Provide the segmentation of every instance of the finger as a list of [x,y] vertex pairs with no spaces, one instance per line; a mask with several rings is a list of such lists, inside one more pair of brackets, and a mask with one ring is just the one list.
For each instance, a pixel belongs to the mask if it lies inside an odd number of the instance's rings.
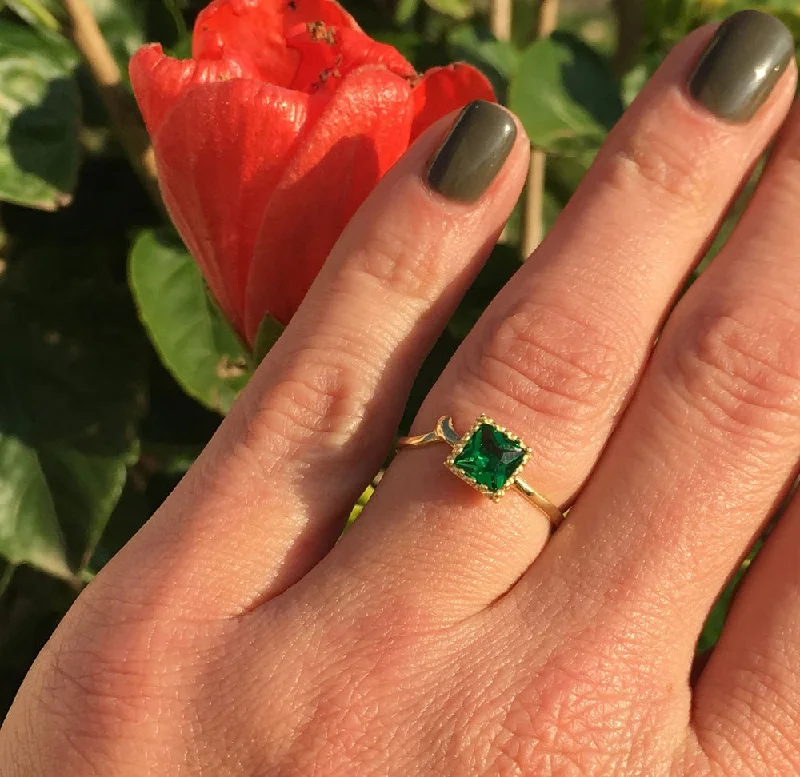
[[[688,677],[694,644],[713,601],[788,486],[800,452],[800,322],[797,211],[800,201],[796,167],[800,145],[800,114],[794,110],[744,216],[720,255],[678,304],[665,329],[638,390],[588,486],[570,513],[569,525],[552,543],[518,591],[529,603],[548,575],[567,581],[582,604],[576,623],[613,611],[623,616],[618,625],[629,629],[632,612],[640,615],[641,661],[651,661],[654,643],[676,645],[663,656]],[[793,46],[787,32],[786,50]]]
[[[702,251],[738,187],[784,117],[792,94],[792,78],[781,81],[776,94],[750,123],[724,122],[686,94],[687,78],[714,31],[705,28],[676,49],[614,131],[577,194],[540,249],[490,307],[429,396],[414,427],[417,434],[432,429],[440,415],[452,414],[462,434],[482,412],[520,436],[533,450],[524,478],[556,504],[568,501],[588,476],[630,393],[673,296]],[[388,472],[362,521],[331,554],[344,571],[394,587],[407,586],[425,593],[428,610],[433,595],[440,615],[457,617],[481,608],[510,587],[530,564],[548,537],[549,523],[518,494],[510,493],[496,506],[445,471],[441,446],[401,454]]]
[[781,520],[752,566],[737,595],[721,637],[696,685],[694,712],[695,731],[704,751],[715,761],[731,764],[733,773],[746,773],[745,765],[762,764],[761,773],[794,774],[800,772],[800,737],[797,732],[798,710],[800,706],[800,566],[797,559],[800,546],[800,503],[796,501]]
[[169,589],[173,606],[208,611],[234,612],[282,591],[310,568],[335,541],[351,508],[385,459],[414,375],[493,245],[521,190],[528,158],[528,142],[509,113],[497,106],[479,101],[466,108],[442,153],[458,141],[470,157],[448,175],[439,163],[440,195],[424,181],[429,161],[455,119],[453,115],[427,132],[381,182],[346,229],[298,313],[260,368],[222,427],[175,492],[114,565],[117,579],[155,578],[143,584],[156,596]]

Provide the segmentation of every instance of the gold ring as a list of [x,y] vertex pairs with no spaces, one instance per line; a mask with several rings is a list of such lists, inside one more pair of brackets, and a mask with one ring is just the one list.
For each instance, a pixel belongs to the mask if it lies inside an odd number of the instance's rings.
[[446,467],[454,474],[480,492],[497,501],[513,486],[549,519],[553,529],[557,528],[566,516],[557,506],[529,485],[519,475],[531,456],[531,452],[521,439],[497,424],[486,415],[481,415],[463,437],[455,431],[452,418],[446,415],[440,418],[434,431],[424,435],[399,438],[396,449],[422,447],[443,442],[451,446],[452,450],[445,462]]

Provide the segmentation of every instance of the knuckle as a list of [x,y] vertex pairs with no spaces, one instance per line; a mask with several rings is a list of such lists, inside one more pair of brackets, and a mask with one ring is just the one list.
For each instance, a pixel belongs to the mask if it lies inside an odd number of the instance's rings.
[[343,337],[317,335],[308,339],[248,419],[242,445],[245,449],[259,451],[263,449],[263,439],[280,440],[287,446],[287,453],[297,453],[313,440],[313,447],[320,450],[339,447],[351,438],[365,413],[369,398],[364,392],[371,383],[365,376],[374,369]]
[[[399,709],[395,683],[401,677],[406,688],[411,689],[423,683],[417,659],[418,640],[407,636],[390,637],[380,628],[386,618],[365,612],[354,616],[352,626],[333,634],[330,628],[322,627],[319,648],[306,657],[304,671],[307,679],[301,692],[295,694],[288,706],[295,708],[288,715],[298,721],[293,737],[294,743],[287,757],[291,764],[287,774],[308,775],[321,763],[329,764],[329,774],[344,774],[371,766],[370,773],[387,774],[394,768],[401,768],[397,762],[397,751],[389,757],[391,740],[414,716],[413,711]],[[262,700],[265,685],[258,684],[256,696]],[[275,679],[271,677],[262,681],[272,687]]]
[[[674,131],[674,121],[664,121],[664,114],[675,115],[676,106],[663,106],[639,125],[617,149],[611,152],[609,180],[613,188],[641,194],[643,187],[649,198],[657,202],[665,195],[665,206],[672,208],[683,205],[692,210],[705,210],[715,178],[710,168],[719,158],[719,138],[694,127],[688,135]],[[684,142],[687,137],[692,139],[690,143]]]
[[773,302],[770,306],[748,306],[742,309],[732,307],[710,314],[703,310],[685,320],[667,365],[669,379],[677,376],[678,385],[693,406],[699,409],[714,429],[727,435],[746,435],[751,443],[760,439],[767,443],[797,427],[800,415],[800,327],[795,317]]
[[[395,223],[386,219],[379,219],[363,240],[350,265],[360,280],[366,279],[381,289],[387,289],[402,299],[428,303],[438,295],[449,278],[448,262],[443,260],[448,253],[443,236],[448,234],[449,226],[440,213],[433,219],[429,208],[415,207],[414,229],[409,229],[408,218]],[[441,257],[436,261],[431,261],[430,256]]]
[[[563,773],[580,777],[624,773],[663,774],[658,765],[667,760],[662,753],[646,745],[648,725],[652,726],[661,702],[634,699],[635,690],[614,677],[604,658],[561,650],[539,667],[533,679],[527,677],[496,714],[485,716],[479,736],[489,742],[485,773],[530,775]],[[486,705],[498,709],[497,701],[486,700]]]
[[359,765],[369,764],[376,774],[389,772],[392,766],[387,761],[387,748],[391,735],[391,727],[384,722],[383,708],[388,705],[381,695],[368,688],[363,688],[359,681],[349,677],[348,683],[341,688],[327,687],[313,702],[314,714],[297,738],[298,745],[290,756],[294,764],[290,773],[300,775],[310,774],[314,769],[315,764],[325,763],[338,766],[331,773],[347,774]]
[[490,329],[483,343],[465,356],[467,374],[481,387],[500,397],[547,417],[569,420],[578,427],[594,421],[607,410],[609,396],[613,394],[630,368],[630,350],[625,347],[626,336],[620,336],[611,324],[573,314],[564,308],[530,301],[526,301],[495,327]]

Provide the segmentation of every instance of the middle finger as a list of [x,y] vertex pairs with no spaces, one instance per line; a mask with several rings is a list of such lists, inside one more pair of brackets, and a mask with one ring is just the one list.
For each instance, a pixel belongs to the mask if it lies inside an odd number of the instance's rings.
[[[623,408],[675,292],[704,249],[733,196],[785,116],[792,96],[792,77],[779,78],[789,61],[785,28],[769,16],[754,13],[734,16],[727,26],[763,43],[737,53],[758,74],[737,114],[722,119],[689,95],[686,85],[700,54],[715,34],[712,29],[699,30],[674,51],[614,131],[586,179],[539,251],[489,308],[428,397],[414,426],[414,433],[428,432],[442,415],[452,414],[462,434],[482,412],[522,437],[533,450],[525,478],[557,504],[567,502],[587,478]],[[384,587],[423,592],[427,611],[435,598],[437,618],[466,618],[508,589],[532,562],[547,538],[550,524],[517,494],[509,494],[496,506],[445,471],[443,447],[403,454],[392,467],[359,523],[329,558],[347,577],[379,581],[370,590],[374,596]],[[720,95],[706,89],[700,95],[709,105]],[[762,110],[756,111],[774,85],[778,85]]]

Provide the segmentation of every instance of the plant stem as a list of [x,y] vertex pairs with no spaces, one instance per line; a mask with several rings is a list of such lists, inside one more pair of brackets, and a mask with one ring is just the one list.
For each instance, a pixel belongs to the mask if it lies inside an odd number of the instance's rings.
[[538,18],[537,33],[537,38],[544,38],[549,36],[556,28],[558,23],[559,5],[559,0],[540,0],[540,6]]
[[[532,150],[528,182],[527,194],[525,202],[524,225],[522,240],[522,248],[523,256],[527,258],[540,244],[544,234],[543,213],[545,190],[546,156],[544,152],[536,148]],[[536,35],[537,39],[542,39],[550,36],[557,26],[559,7],[559,0],[541,0],[540,5]]]
[[165,211],[158,184],[157,173],[153,148],[133,99],[123,82],[119,68],[85,0],[61,0],[69,18],[71,37],[84,59],[98,88],[116,134],[134,169],[156,205],[161,211]]
[[617,46],[613,57],[612,66],[613,71],[617,76],[621,76],[628,72],[637,60],[642,43],[644,28],[644,12],[645,6],[642,0],[613,0],[613,6],[617,20]]
[[174,20],[178,37],[182,38],[188,35],[188,29],[177,0],[164,0],[168,11]]
[[508,41],[511,36],[512,8],[512,0],[492,0],[491,6],[490,25],[491,30],[497,40]]

